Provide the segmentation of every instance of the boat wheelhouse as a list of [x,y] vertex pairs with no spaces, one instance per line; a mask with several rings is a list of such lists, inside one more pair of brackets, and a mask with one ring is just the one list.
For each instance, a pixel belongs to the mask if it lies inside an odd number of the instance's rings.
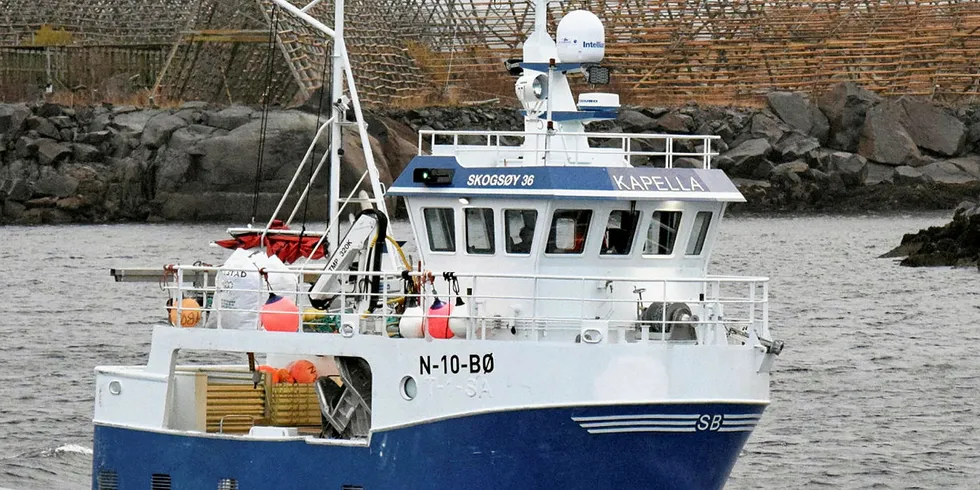
[[[513,67],[525,116],[525,132],[421,131],[418,154],[385,193],[373,161],[343,41],[341,1],[331,30],[311,17],[305,8],[274,0],[280,7],[335,38],[333,114],[313,140],[328,139],[332,182],[331,223],[320,233],[290,231],[291,217],[259,228],[232,229],[234,251],[223,265],[169,265],[164,268],[170,324],[155,327],[147,365],[97,367],[93,488],[213,489],[264,488],[431,488],[450,485],[472,488],[721,488],[769,400],[769,371],[783,344],[771,339],[768,322],[768,281],[764,278],[708,275],[709,258],[727,204],[743,198],[723,172],[711,167],[713,136],[645,135],[585,132],[587,122],[616,117],[618,97],[592,92],[573,98],[567,77],[583,75],[593,84],[609,75],[601,69],[602,25],[587,11],[570,12],[559,25],[557,44],[545,30],[545,1],[538,0],[535,28],[525,44],[523,61]],[[339,127],[352,109],[368,167],[369,192],[340,188]],[[390,232],[384,197],[404,198],[418,256],[408,258]],[[159,281],[160,268],[113,270],[119,281]],[[287,265],[297,254],[293,242],[308,256]],[[295,174],[303,175],[310,153]],[[345,97],[339,81],[350,81]]]

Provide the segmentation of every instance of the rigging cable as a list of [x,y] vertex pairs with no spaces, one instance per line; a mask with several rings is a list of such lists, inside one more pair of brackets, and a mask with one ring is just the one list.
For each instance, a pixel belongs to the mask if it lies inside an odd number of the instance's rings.
[[279,16],[279,6],[273,5],[270,22],[268,50],[268,63],[266,77],[265,92],[263,98],[263,108],[260,126],[260,134],[256,167],[256,172],[254,181],[252,211],[251,216],[251,223],[254,225],[258,209],[258,204],[264,159],[265,145],[267,135],[268,121],[268,115],[271,102],[272,79],[274,74],[274,68],[276,40],[276,35],[278,30]]

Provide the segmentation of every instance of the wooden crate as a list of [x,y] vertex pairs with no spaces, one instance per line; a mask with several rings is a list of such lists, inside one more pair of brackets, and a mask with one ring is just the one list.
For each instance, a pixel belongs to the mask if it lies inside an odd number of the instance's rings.
[[319,429],[321,424],[320,409],[313,384],[271,384],[268,375],[255,388],[250,380],[229,380],[226,376],[217,381],[209,378],[207,386],[206,405],[206,424],[207,432],[220,432],[236,434],[247,433],[253,425],[269,425]]
[[265,403],[266,395],[264,384],[254,387],[251,382],[239,383],[235,382],[209,383],[207,387],[206,420],[207,432],[242,433],[247,433],[253,425],[264,425],[266,417]]

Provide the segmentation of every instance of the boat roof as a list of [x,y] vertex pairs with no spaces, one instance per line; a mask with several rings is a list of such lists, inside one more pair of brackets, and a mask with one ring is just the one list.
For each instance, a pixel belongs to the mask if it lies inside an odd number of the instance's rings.
[[[468,167],[461,166],[454,156],[419,156],[414,157],[386,194],[392,196],[456,196],[460,197],[481,196],[511,198],[630,200],[673,200],[690,201],[745,202],[744,197],[723,171],[718,169],[582,166],[565,165],[560,166]],[[443,169],[444,181],[427,183],[415,178],[417,171],[428,170]]]

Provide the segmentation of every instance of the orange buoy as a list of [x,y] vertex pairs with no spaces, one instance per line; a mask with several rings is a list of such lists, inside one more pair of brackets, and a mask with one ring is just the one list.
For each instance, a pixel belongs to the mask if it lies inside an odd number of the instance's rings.
[[315,366],[312,362],[305,360],[298,360],[291,363],[287,368],[295,383],[312,383],[316,381],[317,377],[317,371]]
[[289,332],[294,332],[298,331],[300,321],[299,310],[295,303],[287,298],[270,293],[269,299],[262,307],[260,313],[260,318],[263,328],[268,331]]
[[450,305],[436,298],[432,305],[429,309],[426,318],[426,329],[433,338],[444,339],[452,338],[454,335],[449,326],[450,310]]
[[[180,327],[194,327],[201,321],[201,306],[194,298],[184,298],[180,304]],[[178,307],[174,306],[171,299],[167,306],[170,323],[176,327],[177,321]]]
[[277,369],[277,383],[294,383],[295,381],[288,370],[284,368]]
[[257,367],[257,370],[264,373],[268,373],[270,378],[270,383],[273,384],[279,383],[278,369],[267,365],[261,365]]

